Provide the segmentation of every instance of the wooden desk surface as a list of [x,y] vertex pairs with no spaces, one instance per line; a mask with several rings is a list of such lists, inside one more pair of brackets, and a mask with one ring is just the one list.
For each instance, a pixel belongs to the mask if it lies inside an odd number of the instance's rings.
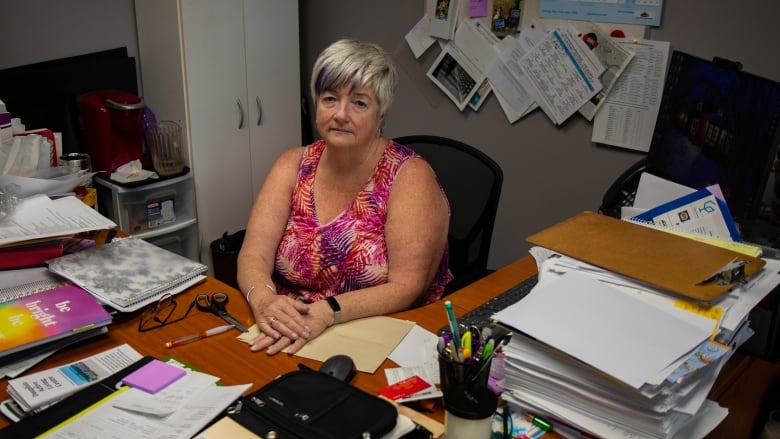
[[[122,344],[127,343],[141,354],[162,358],[172,356],[205,372],[219,377],[227,385],[252,383],[251,391],[256,390],[279,375],[297,369],[299,362],[316,369],[321,362],[281,353],[270,357],[263,352],[252,353],[246,344],[234,339],[238,332],[234,331],[170,349],[165,348],[166,341],[223,324],[222,320],[213,315],[193,309],[188,317],[182,321],[143,333],[137,332],[139,313],[117,315],[109,328],[108,334],[86,341],[55,354],[25,373],[42,370],[73,362]],[[455,312],[458,316],[535,272],[535,267],[532,260],[523,259],[485,279],[448,297],[453,303]],[[172,318],[180,316],[198,293],[226,292],[229,296],[228,311],[240,321],[250,326],[253,322],[250,309],[240,292],[210,276],[206,281],[175,297],[177,307]],[[446,314],[441,303],[434,304],[392,315],[417,322],[421,327],[435,331],[446,323]],[[352,383],[370,393],[376,393],[387,384],[382,369],[398,366],[387,358],[375,374],[357,373]],[[443,412],[440,407],[435,407],[433,412],[427,414],[439,422],[443,422]],[[0,381],[0,398],[7,399],[7,377]],[[0,415],[0,428],[7,426],[9,421]]]
[[[281,353],[271,357],[262,352],[252,353],[246,344],[234,339],[238,332],[230,332],[171,349],[165,349],[164,342],[220,325],[224,322],[216,316],[193,309],[187,318],[179,322],[141,334],[137,329],[139,313],[116,316],[107,335],[94,338],[55,354],[26,373],[38,371],[73,362],[127,342],[141,354],[163,358],[171,356],[199,368],[204,372],[220,377],[226,385],[253,383],[248,392],[254,391],[279,375],[297,369],[299,363],[317,369],[321,362]],[[455,315],[459,316],[536,273],[535,260],[527,256],[447,297],[452,302]],[[758,391],[753,385],[746,389],[741,377],[754,375],[745,371],[743,355],[738,367],[730,367],[733,361],[728,363],[715,386],[711,396],[740,415],[729,415],[716,431],[729,432],[729,437],[750,437],[744,416],[758,415],[754,413],[743,414],[740,406],[745,399],[756,400]],[[229,295],[228,311],[249,327],[253,322],[251,311],[240,292],[211,277],[204,282],[175,297],[178,305],[173,318],[184,312],[196,294],[223,291]],[[435,332],[448,322],[441,301],[423,307],[391,315],[413,321],[422,327]],[[383,369],[398,366],[387,358],[375,374],[358,372],[351,383],[368,392],[376,394],[386,383]],[[436,421],[443,422],[443,408],[438,404],[414,407]],[[7,399],[7,377],[0,381],[0,398]],[[0,415],[0,428],[7,426],[10,421]],[[750,362],[766,366],[765,361],[750,358]],[[776,377],[780,366],[769,364]],[[749,398],[739,398],[734,395],[748,394]],[[754,384],[758,380],[754,377],[749,381]]]

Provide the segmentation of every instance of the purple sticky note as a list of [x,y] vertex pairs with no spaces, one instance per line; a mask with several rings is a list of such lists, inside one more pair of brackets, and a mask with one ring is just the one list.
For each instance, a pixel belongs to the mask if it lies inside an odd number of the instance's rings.
[[469,0],[469,17],[472,18],[483,17],[487,16],[488,4],[487,0]]
[[125,377],[122,381],[125,384],[145,391],[152,394],[156,393],[186,374],[186,370],[176,366],[155,359]]

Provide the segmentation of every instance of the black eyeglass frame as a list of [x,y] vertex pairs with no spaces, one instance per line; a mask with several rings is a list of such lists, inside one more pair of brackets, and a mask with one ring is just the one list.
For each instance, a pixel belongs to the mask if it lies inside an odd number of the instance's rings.
[[[186,318],[195,306],[196,302],[191,302],[183,316],[170,320],[176,309],[177,303],[171,294],[166,294],[156,302],[146,307],[141,314],[138,327],[138,332],[146,332],[174,323],[178,322]],[[170,308],[164,318],[160,318],[160,314],[165,312]],[[157,324],[153,326],[145,326],[150,322],[156,322]]]

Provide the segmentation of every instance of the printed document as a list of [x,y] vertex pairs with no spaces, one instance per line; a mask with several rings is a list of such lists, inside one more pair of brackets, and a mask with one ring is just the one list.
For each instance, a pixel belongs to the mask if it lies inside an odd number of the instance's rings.
[[103,379],[141,359],[141,355],[126,343],[115,348],[94,355],[76,362],[13,379],[8,382],[8,392],[19,405],[26,411],[36,410],[45,407],[58,401],[84,387],[95,383]]
[[503,49],[500,54],[484,71],[495,92],[501,106],[510,123],[514,123],[526,114],[538,107],[534,99],[525,89],[521,83],[522,72],[517,62],[538,43],[543,39],[545,31],[536,26],[524,29],[516,36],[506,36],[502,42]]
[[540,43],[522,57],[518,63],[524,75],[522,83],[527,92],[532,95],[537,103],[556,125],[561,124],[598,93],[603,89],[599,77],[605,68],[577,34],[577,32],[571,25],[550,31]]
[[670,229],[674,231],[695,234],[730,241],[742,241],[729,210],[723,198],[715,195],[721,193],[719,186],[714,185],[655,207],[633,217],[630,221],[645,222],[661,229]]
[[614,40],[602,27],[592,22],[589,27],[583,32],[586,42],[605,68],[599,79],[603,89],[581,107],[579,111],[588,121],[592,120],[602,106],[615,84],[625,71],[635,56],[633,51]]
[[540,7],[539,16],[545,18],[554,18],[570,20],[580,20],[587,21],[597,17],[604,22],[657,26],[661,24],[663,0],[549,0],[540,0]]
[[130,438],[189,438],[193,436],[219,415],[251,385],[218,386],[214,383],[220,378],[190,370],[186,375],[153,396],[135,388],[124,387],[97,405],[41,436],[48,438],[115,439]]
[[594,118],[592,141],[645,152],[649,150],[661,102],[670,44],[662,41],[615,39],[623,46],[628,46],[635,55],[633,60],[617,81],[614,87],[606,98],[602,108]]
[[4,219],[0,225],[0,246],[13,243],[34,239],[62,236],[96,230],[114,228],[116,224],[103,216],[74,196],[69,196],[53,200],[44,195],[38,195],[23,200],[15,209],[10,216]]

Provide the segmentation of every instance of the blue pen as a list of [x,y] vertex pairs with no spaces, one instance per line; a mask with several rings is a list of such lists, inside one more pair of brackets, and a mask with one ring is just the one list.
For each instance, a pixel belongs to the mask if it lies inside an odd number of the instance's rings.
[[458,328],[458,324],[454,314],[451,301],[448,300],[444,303],[447,314],[450,327],[453,337],[453,341],[456,348],[456,353],[460,348],[460,337]]

